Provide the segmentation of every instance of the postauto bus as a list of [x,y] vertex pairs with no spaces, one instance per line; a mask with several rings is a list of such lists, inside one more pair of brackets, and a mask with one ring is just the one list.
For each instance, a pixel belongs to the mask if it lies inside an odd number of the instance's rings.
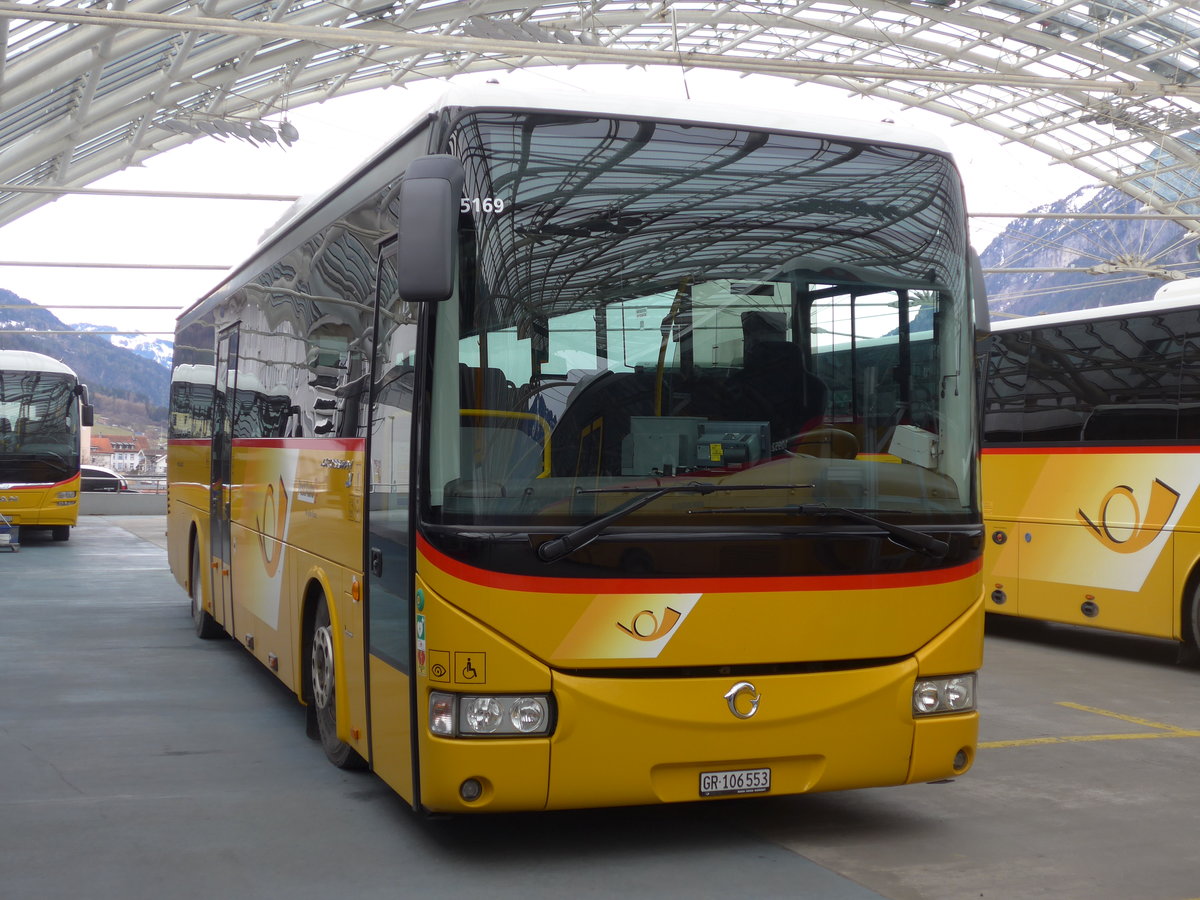
[[973,355],[973,272],[959,175],[940,142],[894,127],[688,104],[455,90],[348,178],[278,227],[244,265],[179,318],[175,358],[188,408],[171,414],[169,556],[201,636],[229,633],[295,692],[332,763],[370,768],[415,807],[445,812],[557,809],[796,793],[935,780],[965,773],[974,760],[978,724],[974,689],[982,652],[981,545]]
[[86,386],[80,384],[73,369],[44,354],[18,350],[0,350],[0,513],[8,526],[19,529],[49,528],[55,541],[69,541],[70,530],[77,522],[80,485],[81,426],[92,424],[92,412]]

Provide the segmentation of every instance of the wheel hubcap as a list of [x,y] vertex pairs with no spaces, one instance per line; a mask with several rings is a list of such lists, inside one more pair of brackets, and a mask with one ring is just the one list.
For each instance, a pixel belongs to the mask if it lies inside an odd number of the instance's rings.
[[317,628],[314,634],[312,654],[312,684],[314,699],[318,707],[327,707],[333,691],[333,658],[331,634],[328,626]]

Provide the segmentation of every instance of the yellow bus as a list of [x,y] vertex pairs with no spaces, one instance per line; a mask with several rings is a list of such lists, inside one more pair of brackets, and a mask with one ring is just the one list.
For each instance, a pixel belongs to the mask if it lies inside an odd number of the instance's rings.
[[0,513],[18,536],[23,529],[49,528],[55,541],[67,541],[77,520],[80,487],[81,427],[92,425],[92,412],[86,386],[80,384],[73,369],[44,354],[19,350],[0,350]]
[[983,629],[973,317],[978,299],[959,177],[947,150],[930,138],[890,126],[692,105],[456,89],[338,186],[280,224],[246,263],[178,320],[169,459],[169,558],[201,637],[230,634],[295,692],[333,764],[371,769],[416,808],[448,813],[598,807],[796,793],[946,779],[972,766],[978,733],[975,688]]
[[984,569],[988,612],[1169,639],[1180,643],[1181,658],[1196,657],[1200,641],[1200,472],[1194,456],[1200,436],[1200,294],[1195,283],[1177,281],[1161,288],[1153,301],[998,322],[985,346],[984,450],[984,514],[988,535]]

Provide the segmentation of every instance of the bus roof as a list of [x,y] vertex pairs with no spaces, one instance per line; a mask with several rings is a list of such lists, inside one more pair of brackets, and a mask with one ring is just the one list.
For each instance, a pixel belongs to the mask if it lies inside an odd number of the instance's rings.
[[413,118],[387,142],[321,190],[295,201],[263,235],[248,256],[224,275],[218,283],[179,314],[182,321],[229,285],[270,245],[327,202],[358,177],[384,160],[405,138],[442,110],[452,108],[522,110],[589,114],[743,128],[844,139],[871,144],[913,148],[953,158],[948,146],[935,134],[885,122],[876,122],[804,113],[799,100],[795,106],[785,110],[748,105],[724,105],[685,100],[665,100],[640,96],[540,91],[536,93],[516,91],[492,85],[451,85],[435,102]]
[[680,99],[671,100],[645,96],[540,91],[536,93],[515,91],[490,85],[451,85],[428,112],[449,107],[530,110],[589,113],[630,118],[676,121],[840,137],[872,143],[909,146],[949,155],[949,148],[937,135],[895,124],[805,113],[799,97],[795,105],[785,109],[760,107],[751,104],[737,106]]
[[294,202],[260,238],[260,248],[327,200],[360,171],[370,167],[415,128],[445,108],[524,110],[590,114],[661,121],[670,121],[843,138],[860,142],[921,149],[951,157],[951,151],[938,135],[893,124],[806,113],[802,110],[716,104],[687,100],[667,100],[642,96],[542,91],[535,93],[512,90],[492,85],[453,85],[376,150],[328,186]]
[[66,374],[74,377],[75,373],[72,369],[61,362],[43,354],[30,351],[18,350],[0,350],[0,371],[43,372]]
[[1187,279],[1168,283],[1157,291],[1154,300],[1068,311],[1043,315],[1001,320],[996,320],[993,314],[991,331],[996,334],[1041,327],[1118,318],[1127,318],[1157,312],[1161,312],[1200,306],[1200,279]]

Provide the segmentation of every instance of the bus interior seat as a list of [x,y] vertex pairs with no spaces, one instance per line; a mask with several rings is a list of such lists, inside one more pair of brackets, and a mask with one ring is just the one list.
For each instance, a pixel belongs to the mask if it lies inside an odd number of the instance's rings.
[[492,367],[485,368],[469,366],[461,362],[459,366],[460,384],[460,404],[463,409],[487,409],[509,411],[513,410],[517,392],[516,388],[500,369]]
[[825,408],[828,391],[825,383],[805,366],[801,347],[789,341],[763,340],[752,344],[747,348],[743,368],[730,376],[727,383],[737,402],[741,419],[766,421],[770,423],[772,445],[820,424]]
[[551,472],[558,475],[596,476],[621,474],[622,460],[621,453],[622,439],[629,433],[631,416],[655,415],[654,394],[655,374],[643,371],[618,373],[607,371],[577,386],[553,431],[551,441]]
[[466,483],[474,482],[504,485],[537,478],[544,474],[544,444],[541,438],[530,433],[533,427],[531,420],[524,418],[508,418],[488,423],[488,417],[464,417],[464,421],[474,423],[460,427],[460,459],[462,466],[461,480]]

